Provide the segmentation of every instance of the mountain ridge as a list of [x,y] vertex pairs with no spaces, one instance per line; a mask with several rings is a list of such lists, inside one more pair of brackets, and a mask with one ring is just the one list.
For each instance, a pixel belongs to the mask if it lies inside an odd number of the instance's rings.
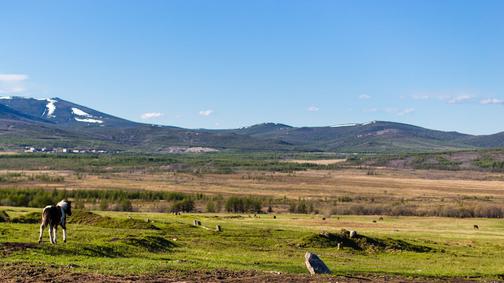
[[438,151],[474,148],[504,147],[504,132],[488,135],[473,135],[450,131],[433,130],[409,124],[385,121],[372,121],[367,123],[345,124],[337,126],[307,127],[296,127],[280,123],[263,123],[241,128],[216,130],[204,129],[188,129],[170,126],[139,123],[118,117],[56,97],[43,99],[18,97],[0,97],[0,147],[19,147],[34,144],[44,144],[48,146],[74,145],[74,147],[97,146],[130,151],[166,152],[171,146],[207,147],[225,150],[270,150],[361,152],[414,151]]

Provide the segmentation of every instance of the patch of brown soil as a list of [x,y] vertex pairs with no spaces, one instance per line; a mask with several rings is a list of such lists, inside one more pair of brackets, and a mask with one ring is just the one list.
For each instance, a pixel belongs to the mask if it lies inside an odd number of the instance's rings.
[[2,278],[2,282],[107,282],[115,283],[132,282],[146,282],[150,283],[159,282],[240,282],[249,283],[262,282],[266,283],[283,282],[299,282],[303,283],[314,282],[347,282],[351,283],[362,282],[388,282],[392,283],[405,282],[483,282],[480,280],[476,281],[468,279],[454,278],[445,279],[421,278],[406,278],[394,276],[371,275],[355,276],[315,276],[295,274],[268,273],[256,271],[230,271],[224,270],[202,271],[167,271],[149,275],[126,275],[122,276],[110,275],[105,275],[90,273],[78,273],[72,271],[73,264],[66,267],[51,267],[33,266],[22,264],[0,264],[0,278]]
[[5,243],[0,243],[0,255],[2,256],[6,256],[11,254],[14,252],[29,249],[37,248],[37,245],[34,243],[30,243],[10,242],[3,242]]

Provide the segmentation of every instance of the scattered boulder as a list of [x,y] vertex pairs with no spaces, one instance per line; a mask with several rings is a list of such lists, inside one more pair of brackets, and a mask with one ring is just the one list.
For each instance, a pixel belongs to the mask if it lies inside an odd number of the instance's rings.
[[308,252],[305,255],[305,264],[308,270],[312,275],[317,274],[330,274],[331,272],[329,269],[321,259],[315,254]]
[[349,231],[349,238],[356,238],[357,236],[357,232],[353,230],[351,231]]

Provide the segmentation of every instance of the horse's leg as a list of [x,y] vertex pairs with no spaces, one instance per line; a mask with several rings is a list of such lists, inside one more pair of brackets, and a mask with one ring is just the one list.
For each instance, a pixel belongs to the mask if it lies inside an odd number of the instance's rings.
[[65,244],[66,242],[67,235],[66,232],[66,226],[64,226],[62,227],[63,233],[63,240]]
[[53,225],[50,224],[49,227],[49,239],[52,245],[53,243],[54,245],[53,236]]
[[56,244],[57,240],[57,229],[58,225],[55,225],[53,229],[53,236],[54,244]]
[[44,231],[45,225],[43,224],[41,224],[40,227],[39,239],[38,242],[41,243],[42,241],[43,233],[43,229]]

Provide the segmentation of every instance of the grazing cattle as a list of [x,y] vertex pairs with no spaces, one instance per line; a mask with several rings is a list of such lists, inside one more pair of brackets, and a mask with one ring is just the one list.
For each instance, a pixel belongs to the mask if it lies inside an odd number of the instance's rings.
[[475,230],[479,230],[479,226],[477,225],[473,225],[473,227]]
[[57,229],[58,225],[61,225],[63,232],[63,241],[66,242],[66,215],[71,216],[71,201],[63,200],[58,203],[59,204],[46,206],[43,210],[42,217],[42,222],[40,226],[39,243],[43,242],[42,241],[43,231],[45,227],[49,226],[49,239],[52,244],[56,244],[57,236]]

